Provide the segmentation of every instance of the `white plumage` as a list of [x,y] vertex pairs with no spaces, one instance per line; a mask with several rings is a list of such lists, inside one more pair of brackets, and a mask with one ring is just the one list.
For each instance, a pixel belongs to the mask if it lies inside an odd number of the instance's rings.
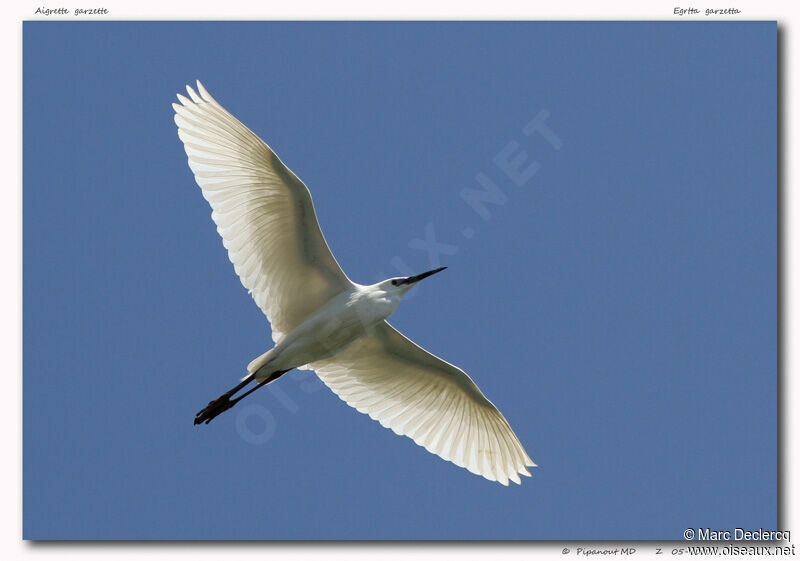
[[190,99],[178,94],[181,104],[173,104],[178,133],[184,145],[192,172],[213,210],[212,215],[237,274],[271,324],[275,346],[247,366],[255,380],[267,382],[277,373],[300,367],[311,368],[346,403],[439,456],[488,479],[507,485],[509,480],[520,483],[520,474],[530,476],[527,466],[535,466],[504,417],[462,370],[427,352],[385,322],[412,284],[439,270],[412,277],[390,279],[367,287],[350,281],[335,260],[321,232],[308,189],[257,136],[221,106],[198,81],[198,93],[187,87]]

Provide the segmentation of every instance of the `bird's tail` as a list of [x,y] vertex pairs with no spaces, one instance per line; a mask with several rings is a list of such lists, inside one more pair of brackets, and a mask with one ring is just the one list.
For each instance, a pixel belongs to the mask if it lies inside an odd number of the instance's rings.
[[247,366],[248,375],[241,379],[243,379],[252,374],[254,374],[269,362],[271,356],[272,348],[270,350],[264,353],[250,362]]

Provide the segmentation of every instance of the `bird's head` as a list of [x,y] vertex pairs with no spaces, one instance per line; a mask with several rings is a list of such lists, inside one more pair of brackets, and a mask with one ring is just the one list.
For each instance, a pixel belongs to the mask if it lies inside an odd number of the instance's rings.
[[417,282],[441,271],[448,267],[441,267],[416,275],[405,277],[397,277],[389,279],[379,283],[379,287],[388,293],[401,295],[404,294],[414,286]]

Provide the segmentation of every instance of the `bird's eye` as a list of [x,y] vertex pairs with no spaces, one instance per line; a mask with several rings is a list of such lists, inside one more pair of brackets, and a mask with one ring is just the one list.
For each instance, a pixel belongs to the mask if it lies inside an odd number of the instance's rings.
[[392,280],[391,283],[394,286],[398,286],[398,281],[396,280]]

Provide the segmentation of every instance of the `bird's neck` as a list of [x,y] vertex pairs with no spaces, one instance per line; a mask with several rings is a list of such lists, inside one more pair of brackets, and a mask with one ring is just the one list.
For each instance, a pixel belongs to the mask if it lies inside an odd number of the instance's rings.
[[361,287],[357,296],[358,306],[371,316],[380,316],[380,319],[384,319],[393,313],[400,303],[402,295],[396,291],[387,290],[379,285],[373,285],[369,286]]

